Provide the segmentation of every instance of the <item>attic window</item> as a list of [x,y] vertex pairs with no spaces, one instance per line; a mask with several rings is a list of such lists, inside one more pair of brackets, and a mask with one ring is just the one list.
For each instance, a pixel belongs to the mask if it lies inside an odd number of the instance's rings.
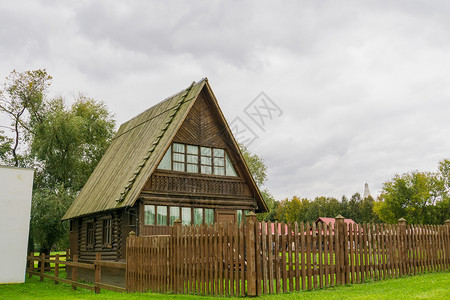
[[210,175],[211,174],[222,176],[237,176],[237,174],[227,152],[223,149],[218,148],[202,147],[194,145],[187,145],[179,143],[174,143],[168,149],[160,163],[158,169],[192,173],[198,173]]

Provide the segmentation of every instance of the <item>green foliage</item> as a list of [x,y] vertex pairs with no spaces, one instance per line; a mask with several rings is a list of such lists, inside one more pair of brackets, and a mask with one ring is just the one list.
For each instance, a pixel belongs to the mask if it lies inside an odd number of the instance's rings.
[[38,188],[33,190],[33,197],[30,223],[31,227],[31,234],[35,243],[42,252],[49,253],[50,249],[55,246],[59,246],[58,248],[68,248],[68,226],[67,222],[61,223],[61,219],[73,200],[73,196],[61,183],[53,189]]
[[34,183],[31,218],[31,240],[43,251],[47,253],[53,247],[58,244],[67,246],[67,224],[60,221],[63,215],[92,172],[109,145],[114,133],[115,122],[104,104],[84,96],[80,95],[72,106],[66,106],[63,99],[46,99],[46,92],[50,84],[51,78],[44,69],[20,73],[13,71],[7,79],[0,93],[0,113],[6,114],[11,122],[10,130],[14,137],[12,139],[0,134],[0,161],[9,165],[30,167],[36,169]]
[[239,145],[241,152],[252,175],[258,187],[262,187],[262,186],[265,182],[267,178],[267,167],[264,162],[265,161],[256,154],[253,154],[249,152],[249,151],[245,146],[241,145]]
[[8,155],[9,152],[10,154],[12,143],[12,139],[5,136],[3,132],[1,130],[0,133],[0,164],[4,164],[6,165],[9,160]]
[[256,154],[252,154],[244,145],[238,144],[244,159],[254,179],[256,184],[260,190],[262,198],[263,198],[270,212],[260,214],[259,213],[257,217],[259,221],[268,220],[272,218],[270,211],[274,209],[275,200],[273,196],[267,188],[263,189],[263,185],[267,179],[267,167],[265,164],[263,159]]
[[267,221],[301,222],[313,222],[320,217],[328,217],[333,218],[340,214],[346,218],[350,218],[359,223],[380,222],[379,219],[373,211],[374,201],[370,196],[364,199],[363,200],[358,192],[351,197],[350,201],[344,196],[340,202],[336,198],[330,197],[317,197],[312,201],[306,198],[300,198],[295,196],[291,199],[287,199],[280,201],[276,201],[273,208],[268,214]]
[[382,221],[390,223],[396,223],[399,218],[404,217],[409,223],[418,224],[442,224],[446,219],[450,217],[449,190],[449,176],[450,164],[449,160],[444,160],[439,163],[438,172],[421,172],[415,171],[401,175],[397,175],[392,179],[384,183],[382,192],[374,208],[375,211]]
[[103,104],[87,98],[81,95],[70,108],[66,108],[62,99],[56,99],[49,102],[41,122],[34,127],[31,147],[31,154],[43,163],[38,170],[38,186],[53,186],[60,183],[74,191],[79,191],[87,180],[108,146],[114,133],[114,121]]
[[10,120],[10,128],[14,136],[11,146],[11,157],[15,166],[25,166],[26,159],[18,153],[20,143],[24,143],[30,129],[35,123],[40,121],[44,104],[44,97],[52,79],[45,70],[36,70],[19,73],[14,70],[6,79],[0,92],[0,112],[6,114]]

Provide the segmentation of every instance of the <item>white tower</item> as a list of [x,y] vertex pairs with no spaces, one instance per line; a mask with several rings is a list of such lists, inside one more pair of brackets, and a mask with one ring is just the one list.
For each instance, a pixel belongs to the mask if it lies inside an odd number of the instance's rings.
[[368,183],[365,183],[364,193],[363,196],[364,194],[363,198],[367,198],[367,197],[371,196],[370,193]]

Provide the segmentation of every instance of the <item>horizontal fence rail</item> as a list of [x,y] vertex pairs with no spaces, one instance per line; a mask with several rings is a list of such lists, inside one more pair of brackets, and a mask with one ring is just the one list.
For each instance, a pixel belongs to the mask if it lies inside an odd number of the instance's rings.
[[303,223],[295,224],[257,222],[255,215],[249,215],[246,221],[239,225],[232,223],[217,223],[213,225],[182,226],[178,223],[170,229],[169,235],[142,237],[130,236],[127,240],[127,273],[126,290],[132,292],[173,292],[179,294],[191,294],[236,296],[274,294],[313,289],[352,283],[359,283],[369,280],[379,280],[432,271],[442,271],[450,269],[450,223],[442,226],[430,225],[408,225],[401,219],[397,225],[377,224],[345,224],[343,218],[336,218],[336,223]]
[[[53,254],[47,254],[45,255],[45,259],[54,260],[59,260],[64,261],[68,259],[69,257],[69,251],[61,251],[61,253]],[[28,259],[28,264],[35,263],[34,267],[37,267],[38,262],[37,261],[38,258],[40,258],[42,253],[38,252],[30,252],[30,255]],[[55,269],[56,265],[53,261],[50,262],[45,264],[45,271],[50,271]],[[65,269],[65,264],[59,264],[58,266],[59,270]],[[36,257],[36,260],[32,259]]]
[[[96,253],[96,258],[93,264],[91,263],[82,263],[78,262],[78,255],[73,255],[73,261],[66,261],[65,255],[63,258],[56,254],[53,260],[43,253],[36,257],[33,251],[27,259],[29,263],[27,270],[29,277],[36,275],[40,277],[40,281],[44,280],[45,277],[55,281],[55,285],[60,282],[72,285],[73,290],[78,287],[94,291],[100,294],[101,289],[105,289],[120,292],[126,292],[126,289],[121,287],[105,284],[101,282],[101,266],[122,269],[126,269],[127,263],[104,261],[101,260],[101,253]],[[94,270],[95,276],[94,285],[78,282],[78,269],[85,269]],[[63,266],[71,266],[71,275],[72,280],[60,277],[59,276],[59,272]],[[54,269],[54,275],[50,275],[45,266],[48,263],[54,264],[53,271]],[[37,262],[37,268],[35,262]]]

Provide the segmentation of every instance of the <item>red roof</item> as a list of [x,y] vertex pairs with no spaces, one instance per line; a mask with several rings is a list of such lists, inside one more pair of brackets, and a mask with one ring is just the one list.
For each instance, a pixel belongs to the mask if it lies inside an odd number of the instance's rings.
[[[332,218],[320,217],[315,221],[316,225],[319,221],[329,224],[331,222],[334,227],[335,219],[336,218]],[[356,222],[351,219],[344,219],[344,221],[347,225],[352,224],[356,224]]]
[[[268,232],[268,226],[266,225],[270,224],[271,225],[270,228],[273,235],[275,232],[275,223],[265,223],[266,235]],[[278,234],[281,234],[281,223],[278,223]],[[286,223],[284,226],[285,233],[288,233],[288,227]],[[260,229],[262,229],[262,223],[260,223]],[[292,233],[292,230],[291,231]]]
[[[316,225],[318,222],[322,222],[327,224],[328,226],[330,222],[334,232],[335,218],[332,218],[320,217],[315,221]],[[350,225],[355,224],[357,223],[351,219],[344,219],[345,224],[347,224],[347,229],[349,229]]]

